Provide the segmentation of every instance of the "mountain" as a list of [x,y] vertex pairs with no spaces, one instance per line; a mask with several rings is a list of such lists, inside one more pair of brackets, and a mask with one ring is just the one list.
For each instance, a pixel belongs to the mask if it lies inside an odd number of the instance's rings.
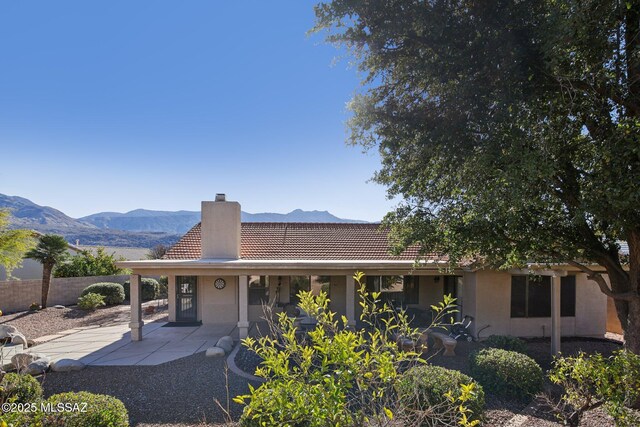
[[[149,248],[158,244],[171,245],[192,227],[200,221],[200,211],[159,211],[139,209],[125,213],[109,212],[101,212],[78,219],[71,218],[60,211],[51,207],[39,205],[25,198],[0,194],[0,208],[10,208],[12,215],[11,228],[29,228],[45,233],[54,233],[63,235],[69,242],[85,245],[95,245],[125,247],[140,247]],[[242,222],[338,222],[361,223],[366,221],[341,219],[326,211],[306,211],[297,209],[286,214],[274,213],[253,213],[242,212]]]
[[[126,213],[104,212],[87,216],[79,219],[81,221],[101,229],[134,231],[159,232],[183,234],[200,221],[200,212],[194,211],[157,211],[138,209]],[[242,212],[241,216],[242,222],[346,222],[353,223],[362,221],[339,218],[326,211],[305,211],[297,209],[286,214],[274,213],[253,213]]]

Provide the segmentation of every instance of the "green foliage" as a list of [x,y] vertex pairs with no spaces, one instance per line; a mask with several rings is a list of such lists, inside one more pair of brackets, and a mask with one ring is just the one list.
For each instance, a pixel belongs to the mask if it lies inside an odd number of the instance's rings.
[[30,403],[35,401],[42,397],[43,391],[41,385],[35,378],[30,375],[13,373],[6,373],[0,384],[0,402]]
[[29,307],[29,310],[32,311],[37,311],[41,309],[42,308],[41,305],[35,302],[32,302]]
[[158,280],[159,287],[158,288],[158,298],[168,298],[168,277],[166,276],[161,276]]
[[471,374],[483,387],[486,391],[508,397],[524,400],[528,399],[542,390],[543,380],[542,369],[533,359],[521,353],[499,349],[492,348],[481,350],[470,355]]
[[487,347],[496,348],[505,350],[514,351],[519,353],[526,354],[527,352],[527,347],[526,343],[522,340],[516,337],[507,335],[491,335],[483,342]]
[[555,360],[554,365],[548,374],[551,381],[563,387],[564,392],[562,396],[557,415],[570,425],[575,426],[579,425],[580,419],[585,412],[604,404],[607,413],[613,417],[617,426],[635,426],[640,424],[640,418],[627,407],[637,404],[640,398],[640,357],[630,352],[622,350],[608,358],[604,358],[601,354],[587,355],[583,353],[572,357],[562,357]]
[[101,283],[96,283],[89,286],[84,289],[81,294],[81,297],[91,293],[95,293],[100,295],[104,297],[104,302],[107,306],[120,304],[124,301],[125,297],[124,289],[122,285],[118,283],[100,282]]
[[12,270],[21,266],[24,255],[35,245],[35,240],[33,236],[33,232],[29,230],[14,230],[8,228],[10,215],[9,209],[0,209],[0,266],[4,267],[8,278]]
[[[240,421],[245,426],[277,425],[286,426],[324,426],[328,425],[359,426],[369,422],[382,422],[389,419],[402,420],[411,425],[414,413],[404,410],[396,398],[395,388],[401,377],[401,370],[424,362],[415,351],[400,351],[394,337],[400,336],[417,341],[421,332],[410,327],[405,312],[398,313],[381,301],[379,292],[368,293],[361,272],[353,276],[358,283],[362,309],[361,321],[366,327],[354,329],[344,316],[340,319],[328,309],[330,303],[325,293],[315,296],[308,292],[299,292],[300,308],[317,320],[317,327],[305,333],[297,329],[293,319],[280,312],[270,326],[275,335],[244,339],[242,343],[264,360],[254,374],[267,380],[257,388],[250,388],[249,394],[236,397],[233,401],[246,405]],[[451,299],[437,310],[436,322],[453,309],[455,303]],[[461,412],[467,411],[464,401],[459,404]],[[267,319],[271,319],[270,313],[265,313]],[[468,392],[463,399],[470,397]]]
[[110,254],[102,247],[97,247],[95,254],[91,251],[83,251],[78,255],[73,257],[67,262],[56,267],[54,274],[55,277],[78,277],[103,276],[125,274],[126,270],[118,268],[115,263],[126,259],[123,257],[116,257],[114,251]]
[[103,295],[96,293],[91,292],[79,297],[77,304],[80,309],[93,311],[97,308],[105,305],[105,298]]
[[[143,301],[153,300],[159,297],[160,291],[160,286],[159,282],[155,279],[151,278],[141,278],[141,297]],[[125,295],[125,299],[130,300],[130,281],[128,280],[123,283],[123,286]]]
[[[532,260],[540,263],[578,260],[601,265],[609,276],[612,293],[636,297],[616,301],[625,330],[638,330],[639,324],[626,324],[631,303],[638,310],[637,283],[632,280],[640,269],[640,146],[640,48],[639,1],[617,2],[559,0],[495,2],[365,2],[358,0],[331,0],[316,5],[316,31],[327,30],[329,41],[350,48],[363,76],[363,88],[351,103],[350,143],[378,150],[383,164],[373,179],[388,188],[388,197],[403,200],[384,220],[392,230],[397,251],[417,243],[425,253],[447,253],[450,262],[475,259],[481,264],[506,268],[523,266]],[[640,353],[639,334],[629,334],[626,345]],[[632,242],[627,260],[620,256],[618,240]],[[599,274],[590,273],[585,265],[583,269],[604,287],[609,286]],[[627,274],[622,266],[628,260],[632,274]]]
[[25,258],[33,259],[40,262],[45,266],[49,265],[53,266],[61,263],[67,259],[68,253],[67,255],[68,244],[63,236],[52,234],[47,234],[39,237],[36,247],[30,250],[25,254]]
[[[431,365],[425,365],[412,368],[403,374],[397,385],[398,399],[403,406],[416,413],[416,418],[421,420],[420,426],[429,427],[443,425],[458,425],[464,414],[470,421],[481,420],[485,402],[483,389],[472,378],[457,371]],[[468,392],[470,396],[465,403],[468,410],[466,414],[460,412],[458,400],[469,386],[473,386]]]
[[82,391],[75,393],[71,392],[58,394],[52,396],[45,401],[52,405],[71,405],[82,409],[86,405],[86,412],[80,410],[74,411],[54,412],[50,413],[38,412],[35,416],[35,423],[41,423],[45,425],[72,427],[83,427],[87,426],[98,427],[129,427],[128,413],[124,404],[118,399],[112,396],[97,394]]

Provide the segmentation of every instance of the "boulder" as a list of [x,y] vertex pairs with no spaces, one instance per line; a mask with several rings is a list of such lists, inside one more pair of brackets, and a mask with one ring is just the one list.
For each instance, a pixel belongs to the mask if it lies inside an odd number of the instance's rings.
[[59,309],[63,309],[66,307],[63,305],[54,305],[53,308]]
[[223,348],[226,353],[230,353],[234,347],[234,343],[233,339],[229,336],[224,336],[217,341],[216,347]]
[[23,348],[24,349],[28,348],[28,341],[26,337],[22,334],[18,332],[19,333],[15,333],[11,334],[11,343],[14,344],[22,344]]
[[85,364],[79,360],[71,359],[65,358],[67,359],[61,359],[51,364],[51,370],[55,372],[63,372],[76,371],[81,370],[85,368]]
[[225,355],[225,350],[219,347],[213,346],[215,347],[211,347],[206,350],[206,356],[209,357],[213,357],[217,358],[224,357]]
[[42,374],[46,372],[50,365],[50,360],[47,358],[40,358],[30,363],[23,372],[27,374],[33,375],[33,376]]
[[11,325],[6,324],[2,324],[1,326],[0,324],[0,339],[9,338],[11,338],[11,335],[14,334],[19,333],[18,329]]
[[14,355],[11,359],[11,363],[18,371],[23,369],[33,362],[40,359],[45,359],[49,362],[49,358],[45,354],[39,353],[19,353]]

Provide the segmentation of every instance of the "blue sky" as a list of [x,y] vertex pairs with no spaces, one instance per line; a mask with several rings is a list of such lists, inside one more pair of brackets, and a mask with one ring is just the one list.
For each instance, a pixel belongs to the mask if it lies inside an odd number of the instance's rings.
[[295,208],[327,210],[341,217],[378,221],[393,205],[382,186],[367,181],[380,164],[376,153],[363,154],[360,147],[345,146],[346,104],[359,87],[359,75],[346,58],[334,61],[342,53],[323,41],[323,35],[306,35],[314,23],[313,1],[119,1],[54,1],[2,1],[0,9],[0,193],[23,196],[39,204],[54,206],[74,218],[105,210],[122,212],[138,208],[169,210],[198,210],[200,200],[212,199],[217,192],[224,192],[249,212],[287,212]]

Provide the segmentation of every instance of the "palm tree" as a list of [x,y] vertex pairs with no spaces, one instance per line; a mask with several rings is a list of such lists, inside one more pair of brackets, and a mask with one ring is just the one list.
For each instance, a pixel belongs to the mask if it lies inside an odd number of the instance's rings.
[[67,256],[68,243],[61,235],[47,234],[39,237],[38,245],[26,253],[25,257],[39,261],[43,266],[42,290],[41,303],[41,308],[46,308],[51,278],[55,265],[61,263]]

